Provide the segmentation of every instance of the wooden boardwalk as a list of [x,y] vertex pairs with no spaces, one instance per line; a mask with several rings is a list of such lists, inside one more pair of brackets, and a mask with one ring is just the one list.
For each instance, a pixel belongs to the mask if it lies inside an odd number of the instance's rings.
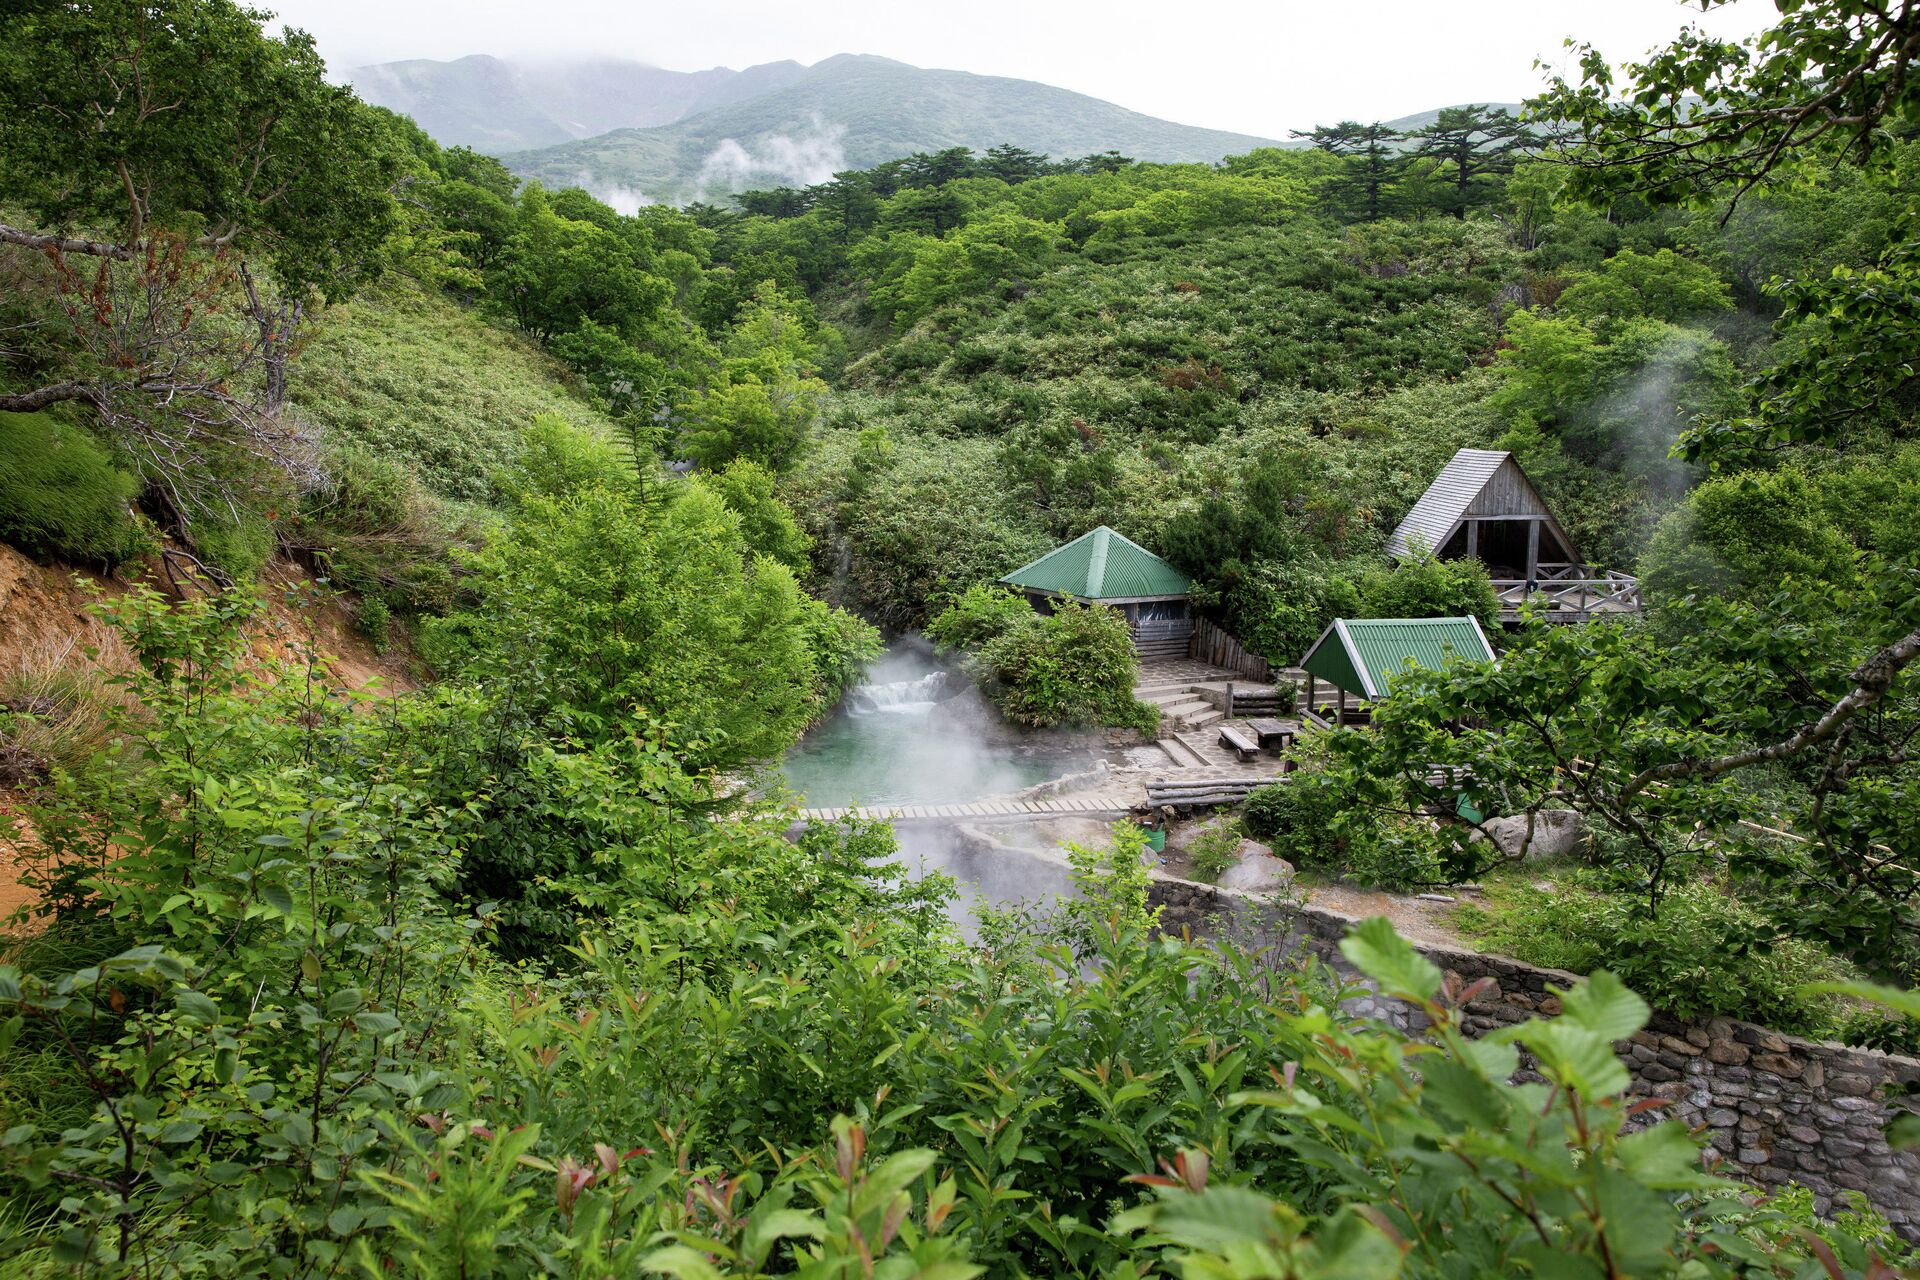
[[890,821],[894,822],[1015,819],[1037,816],[1120,817],[1128,813],[1129,808],[1116,802],[1095,797],[983,801],[964,804],[936,805],[883,805],[800,809],[796,816],[801,823],[833,822],[849,819]]

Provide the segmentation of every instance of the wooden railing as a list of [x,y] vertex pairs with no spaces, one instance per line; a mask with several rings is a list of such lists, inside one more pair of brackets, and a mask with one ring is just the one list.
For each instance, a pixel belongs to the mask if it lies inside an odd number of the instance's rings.
[[1631,575],[1606,570],[1598,574],[1581,566],[1541,565],[1536,580],[1493,579],[1503,619],[1517,620],[1521,606],[1531,600],[1542,606],[1549,621],[1580,622],[1601,616],[1640,613],[1644,606],[1639,581]]
[[1258,682],[1267,683],[1272,680],[1272,668],[1267,659],[1250,651],[1233,635],[1206,618],[1195,618],[1187,652],[1188,657],[1236,672]]

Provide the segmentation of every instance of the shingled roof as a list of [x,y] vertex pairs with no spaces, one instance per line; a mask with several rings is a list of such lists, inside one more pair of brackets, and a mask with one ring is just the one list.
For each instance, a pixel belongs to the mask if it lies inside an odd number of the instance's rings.
[[1455,454],[1388,539],[1387,553],[1397,560],[1410,556],[1416,542],[1433,552],[1440,551],[1465,519],[1511,516],[1540,516],[1571,557],[1577,559],[1571,542],[1509,451],[1462,448]]
[[1409,619],[1336,619],[1301,660],[1301,667],[1310,674],[1366,699],[1384,697],[1392,678],[1402,672],[1407,665],[1439,670],[1453,660],[1494,661],[1490,645],[1476,618],[1469,617]]
[[1186,597],[1192,587],[1189,579],[1167,562],[1103,525],[1000,578],[1002,584],[1058,595],[1108,602],[1123,602]]

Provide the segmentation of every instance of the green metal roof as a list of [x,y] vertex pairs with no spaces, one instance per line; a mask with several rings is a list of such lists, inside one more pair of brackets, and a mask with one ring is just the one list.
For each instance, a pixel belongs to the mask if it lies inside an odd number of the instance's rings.
[[1477,620],[1469,617],[1415,619],[1338,619],[1331,624],[1301,661],[1302,669],[1347,691],[1374,700],[1386,694],[1391,680],[1410,663],[1421,668],[1440,669],[1456,658],[1471,661],[1494,661],[1492,650]]
[[1106,601],[1182,597],[1190,593],[1190,580],[1167,562],[1103,525],[1000,578],[1002,584],[1091,600]]

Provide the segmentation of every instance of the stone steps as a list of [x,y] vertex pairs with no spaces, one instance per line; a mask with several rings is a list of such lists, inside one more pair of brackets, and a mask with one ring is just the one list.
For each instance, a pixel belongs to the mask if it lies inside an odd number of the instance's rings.
[[1176,734],[1171,737],[1160,739],[1157,744],[1174,766],[1181,768],[1203,767],[1210,762],[1199,752]]

